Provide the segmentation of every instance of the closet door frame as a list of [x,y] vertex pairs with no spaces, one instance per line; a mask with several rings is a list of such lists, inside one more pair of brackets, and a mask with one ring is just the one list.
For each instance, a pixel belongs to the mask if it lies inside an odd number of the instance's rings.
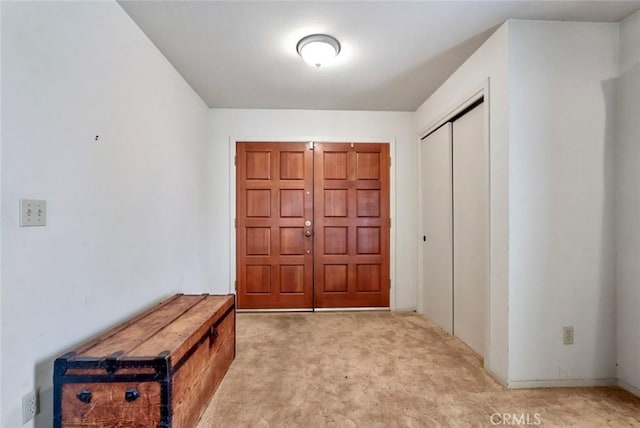
[[[236,230],[235,226],[236,212],[236,172],[235,163],[237,142],[266,143],[280,142],[284,143],[291,142],[316,142],[326,144],[352,142],[356,144],[361,143],[384,143],[389,145],[390,165],[389,177],[390,181],[390,193],[389,210],[391,222],[390,235],[389,264],[391,282],[389,293],[389,310],[397,310],[398,291],[396,285],[396,243],[397,231],[396,222],[397,206],[395,197],[397,188],[396,171],[396,140],[395,136],[367,138],[339,137],[309,137],[257,138],[253,136],[231,135],[228,141],[229,155],[228,159],[229,195],[229,227],[228,234],[229,250],[228,273],[229,282],[227,288],[229,293],[236,294]],[[266,311],[291,311],[287,309],[274,309]],[[404,289],[404,295],[409,290]],[[401,309],[405,309],[404,305]]]
[[[490,350],[491,340],[491,288],[492,283],[491,272],[492,259],[491,248],[491,220],[492,216],[491,193],[491,156],[490,125],[489,118],[490,112],[489,79],[487,78],[472,92],[462,99],[451,108],[439,119],[429,126],[420,134],[417,146],[418,156],[418,165],[422,165],[422,157],[421,142],[430,134],[481,100],[484,102],[484,146],[486,151],[488,184],[487,194],[488,202],[488,216],[489,222],[488,226],[487,253],[487,275],[485,279],[484,302],[485,317],[484,324],[484,350],[483,354],[485,370],[492,366],[490,362],[491,356]],[[417,308],[419,313],[424,313],[425,290],[424,277],[424,268],[422,263],[424,252],[422,238],[425,227],[423,220],[424,201],[423,196],[424,186],[419,179],[418,188],[419,229],[417,234],[418,244],[418,279]],[[418,177],[422,176],[422,172],[418,170]]]

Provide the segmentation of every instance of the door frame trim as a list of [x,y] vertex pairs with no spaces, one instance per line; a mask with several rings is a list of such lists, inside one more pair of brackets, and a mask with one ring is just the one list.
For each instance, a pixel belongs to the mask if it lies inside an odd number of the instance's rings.
[[229,153],[229,255],[229,293],[235,294],[236,270],[236,229],[234,223],[236,217],[236,169],[234,164],[236,153],[236,142],[268,143],[307,142],[313,141],[320,143],[381,143],[389,145],[389,153],[392,160],[389,173],[390,181],[390,191],[389,200],[392,225],[390,233],[390,273],[391,285],[389,293],[391,311],[396,309],[397,296],[396,277],[396,247],[397,228],[396,197],[396,137],[388,137],[356,138],[345,137],[341,138],[331,137],[301,137],[297,138],[289,137],[280,138],[270,137],[258,138],[254,135],[246,137],[231,134],[228,141]]

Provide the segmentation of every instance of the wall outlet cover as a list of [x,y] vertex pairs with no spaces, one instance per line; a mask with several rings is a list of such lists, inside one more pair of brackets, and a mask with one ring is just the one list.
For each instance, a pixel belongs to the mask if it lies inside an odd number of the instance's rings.
[[565,326],[567,327],[563,327],[563,344],[568,345],[572,345],[574,342],[574,330],[573,326]]
[[23,424],[29,421],[35,417],[38,412],[38,391],[36,390],[30,392],[23,396],[22,401],[22,412],[23,416],[22,420]]

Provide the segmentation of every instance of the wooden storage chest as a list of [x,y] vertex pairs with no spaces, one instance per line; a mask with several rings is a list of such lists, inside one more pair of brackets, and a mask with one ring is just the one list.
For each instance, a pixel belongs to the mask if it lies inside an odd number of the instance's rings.
[[195,426],[235,356],[235,296],[195,295],[178,294],[146,312],[120,325],[57,359],[54,364],[54,428],[89,427],[133,427],[190,428]]

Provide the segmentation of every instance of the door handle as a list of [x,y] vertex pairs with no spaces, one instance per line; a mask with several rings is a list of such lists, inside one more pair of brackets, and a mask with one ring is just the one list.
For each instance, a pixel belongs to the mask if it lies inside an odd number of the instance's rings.
[[79,400],[84,403],[89,404],[91,401],[92,396],[92,392],[88,389],[85,389],[81,391],[76,395]]
[[125,401],[130,402],[134,401],[140,397],[140,395],[139,391],[135,388],[128,388],[125,392]]
[[311,237],[312,235],[312,231],[310,230],[306,230],[305,232],[305,236],[307,237]]

